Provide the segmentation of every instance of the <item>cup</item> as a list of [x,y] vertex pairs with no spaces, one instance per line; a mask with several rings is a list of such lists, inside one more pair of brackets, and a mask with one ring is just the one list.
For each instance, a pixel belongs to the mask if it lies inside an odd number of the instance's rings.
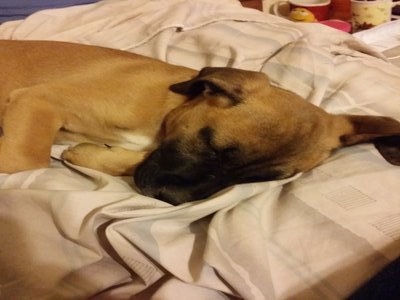
[[345,21],[350,23],[351,19],[351,8],[350,0],[331,0],[330,13],[330,19],[339,20]]
[[382,24],[391,20],[391,11],[393,4],[392,0],[374,0],[370,1],[360,0],[351,0],[352,28],[353,32],[355,32],[371,28],[378,25]]
[[314,16],[317,21],[327,20],[329,16],[329,7],[332,0],[285,0],[279,1],[274,3],[271,7],[271,12],[276,15],[287,18],[289,13],[283,13],[286,7],[286,12],[288,11],[287,7],[289,8],[289,12],[293,11],[295,9],[305,9],[311,12]]

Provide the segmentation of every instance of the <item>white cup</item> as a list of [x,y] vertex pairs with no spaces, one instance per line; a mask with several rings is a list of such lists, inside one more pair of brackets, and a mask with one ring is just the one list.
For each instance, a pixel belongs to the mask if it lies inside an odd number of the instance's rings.
[[392,0],[377,0],[369,1],[351,0],[352,26],[354,32],[362,30],[371,28],[378,25],[382,24],[391,20],[391,10],[394,5]]

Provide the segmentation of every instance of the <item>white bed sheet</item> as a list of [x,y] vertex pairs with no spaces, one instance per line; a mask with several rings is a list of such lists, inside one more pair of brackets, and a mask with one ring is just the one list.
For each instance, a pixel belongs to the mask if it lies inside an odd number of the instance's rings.
[[[227,299],[232,295],[248,299],[343,299],[379,270],[400,255],[400,200],[398,195],[400,169],[385,162],[370,144],[337,151],[327,162],[310,172],[289,180],[246,184],[231,187],[207,199],[174,207],[160,201],[137,194],[130,185],[130,178],[119,178],[76,166],[67,167],[55,159],[50,168],[0,176],[0,299],[131,299]],[[96,4],[39,12],[22,21],[11,22],[0,25],[0,38],[61,40],[112,47],[155,57],[169,62],[199,69],[204,66],[230,66],[266,72],[275,84],[294,91],[313,103],[335,113],[383,114],[400,119],[400,69],[386,61],[383,56],[355,40],[351,35],[316,24],[296,24],[249,9],[243,9],[237,1],[192,0],[107,0]],[[54,158],[61,151],[60,146],[54,146]]]
[[380,52],[384,54],[390,62],[400,67],[400,19],[394,21],[388,22],[373,28],[355,33],[354,36],[366,43],[371,47]]
[[396,47],[400,45],[400,20],[396,20],[394,21],[388,22],[378,26],[372,28],[368,30],[365,30],[354,33],[354,37],[355,36],[363,41],[375,49],[382,52],[389,49]]

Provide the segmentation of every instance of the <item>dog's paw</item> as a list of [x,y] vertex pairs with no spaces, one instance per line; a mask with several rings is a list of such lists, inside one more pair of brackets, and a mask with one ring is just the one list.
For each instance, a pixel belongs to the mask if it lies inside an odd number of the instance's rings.
[[86,143],[82,143],[67,149],[61,155],[62,159],[76,165],[93,169],[104,171],[104,164],[102,160],[106,154],[104,154],[110,150],[105,146],[102,146],[94,144]]
[[81,165],[80,162],[84,162],[88,160],[94,152],[103,150],[102,147],[94,144],[86,143],[82,143],[64,150],[61,156],[63,160],[69,161],[70,162],[74,164]]
[[[133,167],[137,162],[132,155],[139,155],[139,153],[123,149],[124,148],[103,146],[87,143],[82,143],[68,149],[62,153],[62,159],[76,165],[93,169],[107,173],[111,175],[123,175],[132,174]],[[144,155],[140,154],[140,158]]]

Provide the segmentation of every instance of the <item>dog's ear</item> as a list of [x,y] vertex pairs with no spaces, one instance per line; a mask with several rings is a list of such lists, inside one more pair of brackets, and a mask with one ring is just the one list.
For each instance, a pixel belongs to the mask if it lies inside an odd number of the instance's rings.
[[352,133],[341,135],[341,141],[343,146],[348,146],[360,143],[372,142],[381,154],[389,163],[400,166],[400,122],[394,119],[387,117],[365,116],[348,115],[344,117],[350,122],[352,129]]
[[205,97],[222,96],[229,100],[229,105],[235,105],[241,103],[246,94],[258,84],[263,84],[264,87],[269,87],[269,82],[267,76],[260,72],[247,71],[243,70],[225,67],[207,67],[202,69],[196,77],[187,81],[171,85],[170,90],[176,93],[186,95],[191,98],[197,97],[202,93]]

